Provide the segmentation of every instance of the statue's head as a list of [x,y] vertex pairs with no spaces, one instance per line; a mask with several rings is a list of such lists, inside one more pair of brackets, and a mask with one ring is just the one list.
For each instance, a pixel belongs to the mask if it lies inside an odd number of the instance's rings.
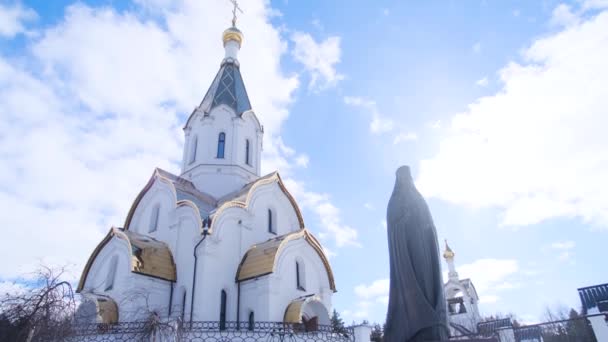
[[399,167],[396,172],[397,182],[403,184],[413,183],[413,181],[410,170],[410,167],[406,165]]

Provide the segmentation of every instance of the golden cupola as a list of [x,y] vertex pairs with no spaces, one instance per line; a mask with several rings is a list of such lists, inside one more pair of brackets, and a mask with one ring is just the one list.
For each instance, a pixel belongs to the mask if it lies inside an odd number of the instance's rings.
[[238,47],[240,48],[242,44],[243,39],[243,35],[241,31],[237,28],[235,26],[231,26],[231,27],[225,30],[222,35],[223,43],[225,47],[229,41],[234,41],[238,43]]
[[445,250],[443,254],[443,257],[446,259],[453,259],[455,255],[456,254],[452,251],[447,242],[447,240],[445,240]]

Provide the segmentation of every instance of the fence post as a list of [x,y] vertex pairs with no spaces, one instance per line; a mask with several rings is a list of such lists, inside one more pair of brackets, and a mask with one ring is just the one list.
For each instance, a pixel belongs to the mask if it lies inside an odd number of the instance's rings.
[[605,320],[605,315],[599,315],[595,316],[587,317],[590,322],[597,341],[599,342],[608,341],[608,326]]
[[496,330],[498,334],[500,342],[516,342],[515,335],[513,327],[503,327],[505,328],[500,328]]
[[371,326],[366,324],[362,324],[362,325],[355,326],[353,327],[354,331],[355,342],[370,342],[371,332],[372,332],[372,328]]

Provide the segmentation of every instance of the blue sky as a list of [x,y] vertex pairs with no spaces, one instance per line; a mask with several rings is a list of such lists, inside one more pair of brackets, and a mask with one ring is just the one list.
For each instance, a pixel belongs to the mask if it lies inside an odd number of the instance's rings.
[[[266,127],[263,170],[279,169],[304,211],[306,223],[330,252],[338,289],[333,302],[347,321],[384,321],[389,266],[384,220],[397,166],[410,164],[418,186],[431,207],[440,240],[448,239],[456,254],[456,265],[462,277],[471,277],[481,296],[480,310],[486,314],[511,312],[528,322],[541,320],[546,306],[579,306],[576,288],[606,282],[599,260],[608,235],[608,180],[608,140],[601,129],[608,123],[605,83],[608,78],[608,2],[602,0],[548,1],[244,1],[241,5],[245,12],[238,25],[246,36],[240,56],[243,76],[254,109]],[[156,165],[178,173],[182,142],[181,125],[208,88],[223,53],[219,36],[231,18],[227,1],[138,0],[134,1],[0,1],[0,159],[7,168],[0,172],[0,202],[7,211],[0,221],[7,238],[0,242],[1,260],[21,260],[0,265],[0,280],[4,287],[39,261],[74,265],[73,278],[77,277],[86,258],[111,225],[121,225],[130,204]]]

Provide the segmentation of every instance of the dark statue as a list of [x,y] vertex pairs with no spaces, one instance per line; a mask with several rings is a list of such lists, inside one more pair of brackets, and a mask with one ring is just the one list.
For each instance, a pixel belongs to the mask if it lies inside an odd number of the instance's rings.
[[392,342],[427,341],[448,341],[447,314],[440,263],[439,250],[435,227],[427,204],[415,187],[408,166],[402,166],[397,170],[396,181],[387,209],[388,240],[390,261],[390,292],[384,341]]

